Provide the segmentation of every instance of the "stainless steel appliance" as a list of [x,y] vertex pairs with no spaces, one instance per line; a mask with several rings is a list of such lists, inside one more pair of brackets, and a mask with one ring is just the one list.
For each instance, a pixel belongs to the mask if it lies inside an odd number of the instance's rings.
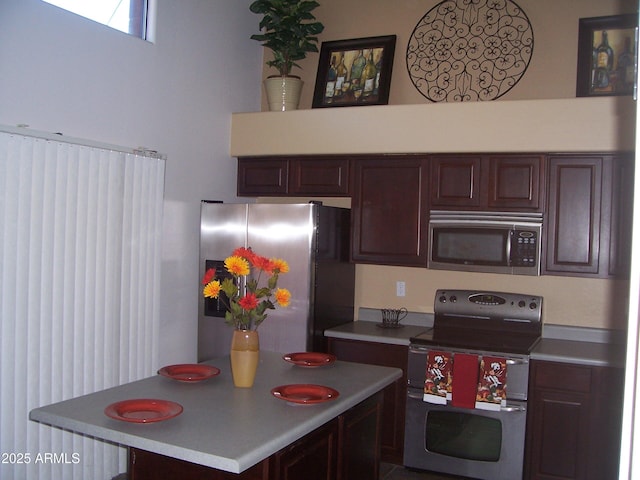
[[[530,353],[541,337],[542,323],[542,297],[524,294],[454,290],[436,290],[433,328],[411,339],[408,363],[408,389],[404,449],[404,464],[408,467],[482,479],[499,480],[516,480],[522,478],[524,453]],[[506,366],[506,403],[494,410],[453,406],[450,400],[443,404],[429,403],[424,396],[428,351],[445,351],[451,354],[455,366],[456,355],[500,358]]]
[[437,211],[430,211],[429,228],[429,245],[428,268],[438,269],[526,275],[540,275],[541,238],[542,228],[542,214],[533,212],[487,212],[465,211]]
[[[224,260],[238,247],[250,247],[261,256],[283,258],[289,263],[290,271],[280,277],[278,285],[291,291],[291,306],[268,311],[268,319],[259,326],[261,348],[284,353],[302,351],[322,351],[326,349],[323,333],[325,329],[353,320],[355,265],[349,262],[349,242],[350,210],[325,206],[316,203],[300,204],[230,204],[202,201],[201,208],[200,277],[208,268],[215,267],[218,273],[224,273]],[[232,330],[224,321],[225,306],[218,300],[205,299],[199,292],[198,360],[203,361],[218,356],[228,354]]]

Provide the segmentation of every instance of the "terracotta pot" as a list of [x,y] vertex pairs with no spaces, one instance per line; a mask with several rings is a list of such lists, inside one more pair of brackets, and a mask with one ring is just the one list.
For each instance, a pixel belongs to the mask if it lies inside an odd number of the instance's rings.
[[272,76],[264,80],[264,84],[270,111],[282,111],[297,110],[298,108],[303,82],[299,77],[291,76]]
[[230,357],[233,380],[236,387],[247,388],[252,387],[254,382],[259,360],[259,339],[258,332],[254,330],[234,330],[231,343]]

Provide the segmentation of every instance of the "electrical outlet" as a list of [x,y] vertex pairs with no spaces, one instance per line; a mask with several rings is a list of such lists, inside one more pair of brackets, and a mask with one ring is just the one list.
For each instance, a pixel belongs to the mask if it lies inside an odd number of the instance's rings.
[[396,284],[396,296],[400,297],[404,297],[406,292],[405,291],[405,282],[403,281],[397,281]]

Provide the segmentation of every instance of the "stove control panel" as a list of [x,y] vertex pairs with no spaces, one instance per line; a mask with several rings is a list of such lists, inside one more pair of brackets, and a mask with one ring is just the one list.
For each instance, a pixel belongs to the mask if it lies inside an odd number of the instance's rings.
[[541,322],[542,297],[533,295],[513,293],[463,290],[437,290],[435,295],[434,312],[437,315],[483,316],[515,321]]

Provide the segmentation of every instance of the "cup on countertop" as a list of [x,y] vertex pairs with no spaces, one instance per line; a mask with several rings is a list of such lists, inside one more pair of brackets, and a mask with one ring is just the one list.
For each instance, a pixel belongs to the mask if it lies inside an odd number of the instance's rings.
[[401,320],[407,316],[408,310],[404,307],[398,309],[380,309],[382,317],[382,326],[390,328],[394,328],[398,327]]

